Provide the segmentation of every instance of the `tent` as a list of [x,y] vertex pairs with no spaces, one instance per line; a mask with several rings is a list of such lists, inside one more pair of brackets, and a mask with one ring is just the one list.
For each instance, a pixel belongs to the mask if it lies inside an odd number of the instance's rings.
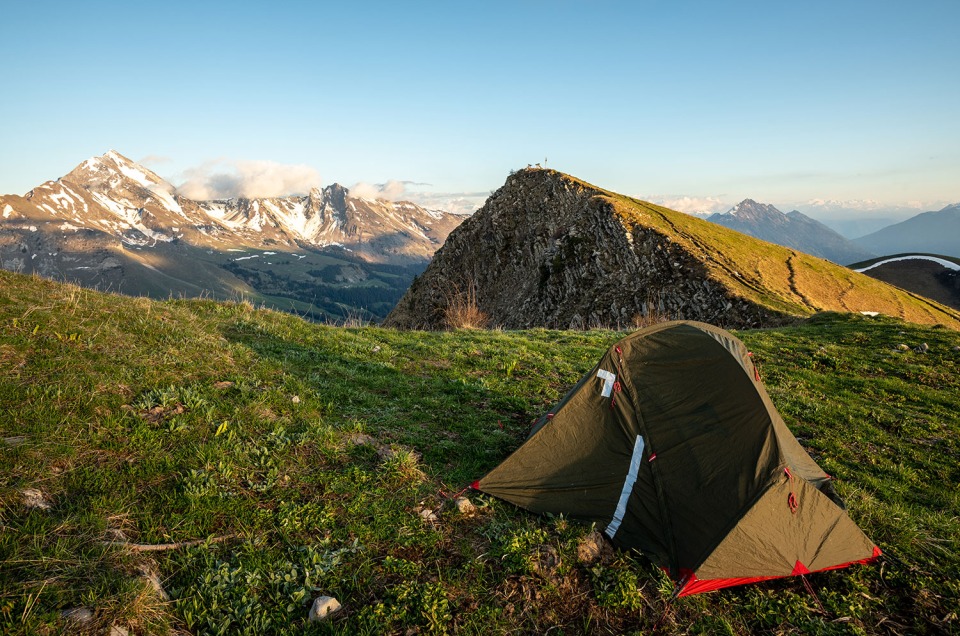
[[681,596],[774,578],[834,569],[874,560],[881,552],[849,517],[832,487],[831,480],[793,437],[767,395],[750,354],[740,340],[718,327],[691,321],[661,323],[633,333],[609,349],[594,368],[581,379],[552,412],[540,419],[525,443],[472,487],[537,513],[559,513],[596,522],[618,548],[639,550],[673,577]]

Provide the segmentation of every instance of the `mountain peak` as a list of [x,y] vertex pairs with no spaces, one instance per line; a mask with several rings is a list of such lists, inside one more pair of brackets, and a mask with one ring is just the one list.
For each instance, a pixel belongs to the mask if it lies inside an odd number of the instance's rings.
[[742,220],[781,220],[785,215],[773,205],[760,203],[752,199],[747,198],[734,206],[726,215],[732,216]]
[[745,199],[732,208],[729,212],[710,216],[707,220],[753,237],[795,249],[839,263],[849,263],[871,257],[870,253],[847,240],[826,226],[796,210],[785,214],[772,205],[760,203],[750,199]]
[[127,182],[152,191],[161,190],[168,192],[174,191],[172,185],[142,165],[112,149],[98,157],[90,157],[61,179],[99,191],[116,189]]

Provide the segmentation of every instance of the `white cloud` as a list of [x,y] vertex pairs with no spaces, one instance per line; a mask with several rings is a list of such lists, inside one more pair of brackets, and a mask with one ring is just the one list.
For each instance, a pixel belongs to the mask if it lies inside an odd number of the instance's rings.
[[731,203],[716,196],[667,195],[652,195],[637,197],[668,208],[690,214],[711,214],[717,212],[724,212],[733,207]]
[[436,193],[432,192],[409,192],[407,199],[427,209],[437,209],[460,215],[469,215],[474,213],[485,201],[490,194],[489,192]]
[[413,183],[408,181],[393,180],[389,180],[385,183],[379,184],[372,184],[365,182],[358,182],[349,188],[350,194],[356,197],[364,198],[369,200],[384,199],[391,201],[396,201],[404,198],[407,192],[407,185]]
[[307,193],[312,188],[321,186],[320,174],[312,167],[300,164],[283,164],[271,161],[259,160],[215,160],[183,171],[184,181],[176,188],[179,194],[197,200],[236,198],[255,198],[276,197]]

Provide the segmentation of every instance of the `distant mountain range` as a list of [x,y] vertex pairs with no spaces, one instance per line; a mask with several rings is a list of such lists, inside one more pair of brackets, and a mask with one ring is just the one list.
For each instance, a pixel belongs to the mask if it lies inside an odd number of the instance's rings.
[[38,274],[106,290],[157,297],[210,295],[219,298],[244,298],[317,318],[337,320],[349,316],[377,319],[385,315],[439,246],[464,217],[421,207],[412,203],[358,198],[337,183],[296,197],[197,201],[178,195],[172,185],[148,169],[114,151],[87,160],[62,178],[44,183],[23,196],[0,196],[0,264],[5,269]]
[[936,211],[925,212],[852,241],[862,248],[877,254],[892,254],[914,252],[941,254],[960,258],[960,202]]
[[785,214],[772,205],[759,203],[751,199],[745,199],[725,213],[717,213],[709,216],[707,220],[757,238],[791,248],[841,264],[846,264],[867,259],[875,255],[863,247],[850,241],[825,225],[795,210]]

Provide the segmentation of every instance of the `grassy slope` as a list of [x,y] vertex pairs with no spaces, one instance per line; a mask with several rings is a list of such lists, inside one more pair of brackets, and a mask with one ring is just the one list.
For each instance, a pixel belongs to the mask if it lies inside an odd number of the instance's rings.
[[[675,601],[667,612],[671,583],[638,555],[618,554],[592,565],[578,562],[577,543],[590,529],[564,519],[543,519],[482,496],[472,497],[480,511],[471,517],[456,513],[443,498],[495,465],[519,443],[535,417],[561,396],[619,335],[612,332],[464,332],[429,334],[325,327],[242,304],[126,299],[0,271],[0,438],[24,437],[0,443],[0,627],[4,633],[57,633],[65,627],[58,611],[83,604],[94,608],[97,628],[119,623],[145,633],[184,630],[194,633],[387,633],[391,632],[540,633],[559,625],[565,633],[649,631],[658,620],[667,633],[934,633],[952,629],[960,596],[960,547],[960,352],[959,333],[876,317],[824,315],[800,327],[739,334],[756,353],[773,400],[802,442],[837,480],[855,521],[896,560],[810,577],[825,613],[796,578]],[[102,543],[124,538],[144,544],[232,535],[221,543],[149,554]],[[322,592],[339,598],[346,610],[330,624],[305,628],[308,599]],[[553,546],[562,562],[556,572],[536,573],[542,546]],[[23,488],[37,488],[51,501],[49,512],[23,506]],[[165,604],[140,575],[144,569],[155,569],[173,599]],[[925,355],[895,348],[923,342],[931,348]],[[435,526],[420,519],[421,506],[439,514]]]
[[788,313],[804,316],[820,311],[837,311],[846,312],[875,311],[924,324],[943,324],[960,329],[960,314],[939,304],[825,260],[794,250],[748,237],[734,231],[698,218],[645,202],[612,194],[612,200],[623,218],[670,232],[679,243],[708,263],[709,274],[745,298]]

